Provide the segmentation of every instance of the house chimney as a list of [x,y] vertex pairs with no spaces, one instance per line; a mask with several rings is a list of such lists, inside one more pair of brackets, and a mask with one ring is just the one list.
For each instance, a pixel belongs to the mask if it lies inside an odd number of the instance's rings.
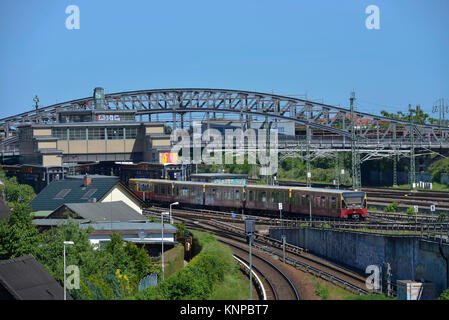
[[92,182],[92,178],[86,174],[84,178],[84,187],[88,187]]

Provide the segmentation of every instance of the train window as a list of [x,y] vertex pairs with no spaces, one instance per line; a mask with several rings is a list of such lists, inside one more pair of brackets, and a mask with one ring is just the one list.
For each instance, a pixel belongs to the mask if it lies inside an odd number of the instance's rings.
[[254,194],[252,190],[250,190],[249,193],[249,201],[254,201]]
[[155,186],[155,190],[154,193],[158,194],[159,192],[159,185],[156,184]]
[[320,207],[320,196],[315,196],[314,199],[314,206],[316,207]]
[[150,192],[154,192],[154,185],[152,184],[149,185],[149,190]]
[[215,198],[216,194],[216,189],[212,189],[212,194]]
[[278,193],[276,192],[271,192],[271,199],[272,201],[270,202],[274,203],[278,203]]
[[305,195],[305,201],[306,205],[308,205],[309,206],[311,202],[311,198],[310,195]]
[[261,201],[263,202],[267,202],[267,194],[264,190],[261,195]]
[[327,199],[324,195],[323,197],[322,195],[320,204],[323,208],[324,207],[328,208]]
[[189,192],[188,191],[187,187],[182,187],[181,192],[182,196],[184,197],[188,197]]
[[240,195],[240,190],[235,190],[235,200],[241,200]]
[[332,209],[336,209],[337,207],[337,202],[335,197],[332,197],[331,200],[331,207]]
[[196,196],[196,189],[195,187],[191,187],[189,188],[190,194],[191,198],[192,197]]

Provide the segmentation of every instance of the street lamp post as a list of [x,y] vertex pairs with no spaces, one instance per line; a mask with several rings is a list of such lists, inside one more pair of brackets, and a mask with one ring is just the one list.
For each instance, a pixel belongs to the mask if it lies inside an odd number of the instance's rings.
[[175,203],[171,203],[169,206],[170,210],[170,214],[169,219],[170,217],[170,223],[174,223],[172,221],[172,205],[179,205],[179,202],[173,202]]
[[161,212],[161,216],[162,230],[162,254],[161,252],[162,260],[162,280],[164,280],[164,215],[166,215],[169,213],[165,212]]
[[64,264],[64,300],[68,300],[66,298],[66,245],[74,245],[74,242],[72,241],[64,241],[63,244],[64,250],[63,248]]

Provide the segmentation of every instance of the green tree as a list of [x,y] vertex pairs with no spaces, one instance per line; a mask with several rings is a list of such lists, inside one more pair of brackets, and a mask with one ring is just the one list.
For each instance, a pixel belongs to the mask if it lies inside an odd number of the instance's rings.
[[442,172],[443,173],[449,174],[449,158],[444,158],[446,159],[441,159],[434,162],[428,167],[428,169],[431,174],[431,178],[433,182],[441,183],[440,182]]
[[4,172],[0,170],[0,181],[3,181],[4,185],[0,185],[0,192],[5,192],[6,200],[8,205],[13,206],[14,203],[19,202],[26,203],[28,204],[36,195],[32,187],[28,185],[24,184],[18,184],[16,177],[7,178]]
[[40,242],[41,238],[36,227],[32,223],[31,209],[28,205],[21,203],[14,203],[13,209],[9,216],[0,223],[0,260],[10,259],[30,254],[34,254]]

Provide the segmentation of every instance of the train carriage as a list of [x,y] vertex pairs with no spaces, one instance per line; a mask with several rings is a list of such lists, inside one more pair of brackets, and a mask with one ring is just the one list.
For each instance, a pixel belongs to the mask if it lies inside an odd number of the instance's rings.
[[272,186],[252,185],[246,185],[246,192],[247,196],[245,208],[252,211],[279,211],[279,203],[283,203],[283,210],[287,212],[289,211],[289,204],[290,202],[289,197],[291,188],[287,187]]
[[173,201],[185,204],[188,204],[200,206],[204,205],[204,184],[196,182],[178,182],[172,181],[173,185],[173,195],[174,193]]
[[229,210],[241,212],[262,213],[279,213],[279,203],[282,203],[283,211],[286,215],[296,216],[301,215],[309,215],[311,209],[313,215],[332,218],[349,218],[358,219],[367,217],[367,202],[366,193],[342,190],[280,186],[256,185],[237,185],[179,181],[151,179],[130,179],[129,184],[131,189],[144,200],[156,203],[167,203],[178,202],[187,206],[200,207],[221,210]]
[[244,187],[240,185],[231,185],[215,184],[205,183],[205,205],[211,207],[219,209],[223,209],[227,208],[234,209],[242,209],[244,205]]

